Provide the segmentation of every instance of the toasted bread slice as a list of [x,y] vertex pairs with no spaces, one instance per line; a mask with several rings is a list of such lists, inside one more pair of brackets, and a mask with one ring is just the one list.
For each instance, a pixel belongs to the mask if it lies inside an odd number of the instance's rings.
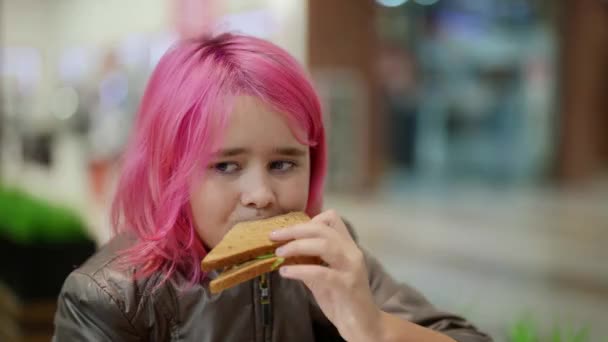
[[[215,279],[210,282],[209,287],[212,294],[215,294],[266,273],[273,271],[273,267],[279,258],[277,257],[270,258],[246,262],[221,274]],[[321,260],[317,257],[301,256],[303,257],[294,257],[286,258],[279,266],[298,264],[320,264]]]
[[280,246],[286,243],[285,241],[280,242],[270,241],[269,234],[273,231],[279,229],[284,228],[309,221],[310,219],[304,212],[293,212],[291,213],[261,220],[238,223],[226,234],[220,243],[208,253],[201,263],[201,266],[204,271],[209,271],[231,266],[249,261],[259,256],[272,253]]

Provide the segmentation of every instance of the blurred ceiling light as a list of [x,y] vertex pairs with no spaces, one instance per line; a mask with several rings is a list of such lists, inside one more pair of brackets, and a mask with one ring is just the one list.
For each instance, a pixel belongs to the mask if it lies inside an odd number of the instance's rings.
[[92,57],[90,51],[82,47],[71,47],[62,51],[59,60],[59,76],[60,80],[66,83],[74,83],[82,81],[86,76],[87,72],[90,70]]
[[104,108],[121,107],[128,99],[128,79],[126,75],[119,71],[117,71],[110,74],[100,82],[99,89],[99,96],[100,106]]
[[418,4],[428,6],[432,5],[438,2],[440,0],[413,0]]
[[226,15],[218,19],[217,24],[222,31],[243,32],[260,38],[269,39],[279,31],[278,24],[275,18],[270,11],[263,9],[262,10],[246,11],[238,13]]
[[11,77],[16,78],[18,90],[24,95],[28,95],[34,92],[35,88],[39,85],[42,72],[42,58],[38,49],[29,47],[3,47],[0,48],[0,76],[7,77]]
[[50,109],[52,114],[59,119],[64,120],[69,118],[75,114],[77,110],[78,106],[78,95],[75,89],[71,87],[61,87],[55,91],[51,104]]
[[409,0],[376,0],[377,3],[383,6],[390,7],[397,7],[407,2]]
[[153,69],[160,60],[167,50],[177,41],[179,37],[177,34],[170,32],[163,32],[159,34],[154,36],[153,36],[149,44],[149,68]]
[[149,50],[148,42],[145,36],[140,33],[131,33],[121,42],[117,52],[118,58],[122,64],[131,68],[136,68],[144,65],[148,58]]

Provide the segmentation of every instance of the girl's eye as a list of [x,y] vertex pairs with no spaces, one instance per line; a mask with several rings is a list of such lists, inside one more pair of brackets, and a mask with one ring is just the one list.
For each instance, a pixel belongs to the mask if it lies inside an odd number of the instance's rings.
[[221,162],[214,165],[213,168],[217,171],[221,173],[230,174],[237,172],[240,168],[238,164],[234,162]]
[[294,168],[297,165],[293,162],[289,161],[274,161],[270,163],[270,169],[275,171],[282,172],[286,172]]

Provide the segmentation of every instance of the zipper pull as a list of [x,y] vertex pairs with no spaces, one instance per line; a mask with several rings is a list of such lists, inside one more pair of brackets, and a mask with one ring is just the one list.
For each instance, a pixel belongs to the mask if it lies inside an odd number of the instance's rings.
[[259,284],[260,294],[260,300],[262,311],[263,323],[266,327],[270,325],[270,298],[268,282],[267,275],[263,274],[260,278]]

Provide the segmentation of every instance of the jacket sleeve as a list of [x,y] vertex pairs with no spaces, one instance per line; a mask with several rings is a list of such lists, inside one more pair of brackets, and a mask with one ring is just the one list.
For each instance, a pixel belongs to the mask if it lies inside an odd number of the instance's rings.
[[58,306],[54,321],[55,328],[53,342],[74,341],[140,341],[136,330],[119,306],[117,300],[106,291],[89,275],[74,271],[66,279],[58,299]]
[[377,305],[385,312],[395,315],[419,325],[439,332],[450,337],[459,342],[487,342],[492,340],[489,336],[481,332],[474,326],[463,318],[455,315],[439,311],[435,308],[418,292],[414,289],[404,284],[399,284],[386,272],[381,264],[367,252],[363,250],[365,256],[369,279],[372,292]]

